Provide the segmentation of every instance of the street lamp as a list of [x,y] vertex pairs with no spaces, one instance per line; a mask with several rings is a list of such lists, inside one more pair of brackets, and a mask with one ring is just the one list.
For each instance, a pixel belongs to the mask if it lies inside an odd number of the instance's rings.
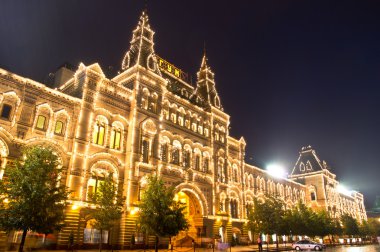
[[269,164],[266,169],[269,175],[274,176],[272,177],[282,178],[286,178],[287,176],[287,174],[285,170],[282,165],[276,164]]

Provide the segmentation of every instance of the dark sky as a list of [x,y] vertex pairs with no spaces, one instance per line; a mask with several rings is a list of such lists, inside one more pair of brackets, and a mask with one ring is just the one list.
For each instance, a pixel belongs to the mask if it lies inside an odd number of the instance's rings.
[[[247,142],[247,161],[263,167],[272,162],[281,163],[291,170],[302,146],[313,145],[321,159],[326,160],[340,181],[348,187],[364,192],[367,207],[372,206],[375,195],[379,195],[380,117],[380,1],[353,1],[204,1],[152,0],[147,4],[151,25],[155,31],[155,50],[161,56],[192,75],[199,69],[205,41],[210,64],[216,75],[216,85],[225,111],[231,115],[231,134],[237,137],[244,136]],[[129,46],[132,31],[135,27],[145,3],[141,0],[105,1],[64,0],[60,1],[14,0],[2,0],[0,4],[0,66],[14,73],[44,82],[48,74],[64,62],[70,62],[76,66],[81,62],[88,64],[99,62],[104,69],[110,66],[120,68],[122,59]]]

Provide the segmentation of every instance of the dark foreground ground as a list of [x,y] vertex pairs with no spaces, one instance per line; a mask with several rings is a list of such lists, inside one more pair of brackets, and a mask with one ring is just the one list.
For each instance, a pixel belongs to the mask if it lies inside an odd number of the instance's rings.
[[[380,252],[380,245],[376,244],[370,244],[368,245],[339,245],[335,246],[327,247],[325,251],[328,252]],[[174,248],[172,252],[211,252],[215,251],[232,252],[236,252],[240,251],[245,252],[257,252],[258,250],[257,245],[253,245],[249,246],[237,246],[229,248],[222,250],[207,248]],[[36,249],[30,250],[26,249],[25,252],[33,251],[44,252],[71,252],[71,250],[50,250]],[[113,252],[153,252],[153,249],[148,249],[146,250],[113,250]],[[292,251],[290,244],[286,246],[282,245],[279,247],[280,251]],[[275,246],[272,245],[267,248],[264,244],[263,250],[264,252],[269,251],[277,251]],[[74,250],[74,252],[97,252],[100,250],[90,250]],[[159,252],[171,252],[171,250],[165,249],[160,249]],[[102,252],[112,252],[112,250],[103,249]]]

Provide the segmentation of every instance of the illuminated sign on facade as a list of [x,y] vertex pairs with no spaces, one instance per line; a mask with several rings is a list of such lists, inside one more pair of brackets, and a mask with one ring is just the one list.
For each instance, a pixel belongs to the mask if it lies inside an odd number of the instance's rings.
[[188,78],[189,78],[188,74],[167,61],[157,55],[156,55],[158,63],[158,67],[159,66],[161,70],[163,70],[168,73],[177,77],[186,82],[188,82]]

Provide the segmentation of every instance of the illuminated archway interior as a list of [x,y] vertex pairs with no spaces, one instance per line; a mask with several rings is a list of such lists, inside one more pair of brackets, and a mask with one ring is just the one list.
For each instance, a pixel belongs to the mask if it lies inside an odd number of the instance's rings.
[[184,213],[189,223],[189,229],[185,231],[181,231],[175,238],[176,243],[184,245],[188,239],[195,239],[193,240],[199,239],[204,235],[204,231],[202,211],[201,203],[199,201],[197,197],[190,192],[186,191],[181,191],[175,194],[174,200],[180,202],[185,205]]

